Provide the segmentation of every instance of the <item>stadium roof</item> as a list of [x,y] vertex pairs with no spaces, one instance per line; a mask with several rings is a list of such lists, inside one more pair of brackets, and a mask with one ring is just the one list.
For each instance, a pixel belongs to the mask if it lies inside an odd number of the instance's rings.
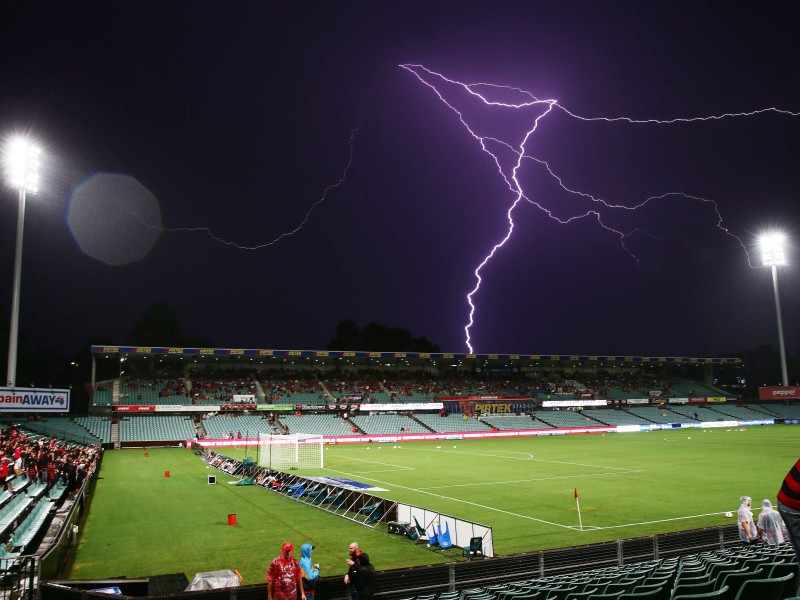
[[718,358],[684,357],[622,356],[569,355],[489,354],[352,351],[250,349],[153,347],[92,345],[90,352],[94,355],[118,356],[129,358],[154,356],[184,358],[182,357],[198,358],[209,357],[230,359],[247,357],[251,359],[262,358],[350,359],[401,360],[418,362],[423,361],[455,360],[472,363],[507,362],[536,364],[547,363],[567,364],[572,363],[674,364],[741,365],[741,359],[732,357]]

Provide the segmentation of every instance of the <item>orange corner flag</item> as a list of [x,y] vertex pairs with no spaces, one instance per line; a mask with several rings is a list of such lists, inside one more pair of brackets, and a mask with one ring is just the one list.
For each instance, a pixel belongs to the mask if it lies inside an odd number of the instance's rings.
[[578,500],[578,496],[577,489],[576,487],[574,490],[574,497],[577,501]]

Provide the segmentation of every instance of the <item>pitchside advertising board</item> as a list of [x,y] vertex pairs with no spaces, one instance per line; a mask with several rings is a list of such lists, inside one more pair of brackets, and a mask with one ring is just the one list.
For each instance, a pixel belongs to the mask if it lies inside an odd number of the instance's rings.
[[771,387],[763,387],[759,388],[759,400],[773,400],[800,399],[800,386],[775,386]]
[[0,388],[0,412],[28,412],[61,413],[69,412],[70,406],[70,390],[66,389],[36,388]]

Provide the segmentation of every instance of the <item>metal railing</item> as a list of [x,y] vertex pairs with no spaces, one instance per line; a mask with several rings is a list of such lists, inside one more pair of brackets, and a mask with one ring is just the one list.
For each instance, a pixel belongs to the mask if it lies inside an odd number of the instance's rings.
[[[599,568],[617,565],[625,565],[724,549],[741,544],[736,525],[724,526],[644,537],[576,547],[555,549],[495,558],[464,560],[452,563],[378,572],[376,580],[377,596],[384,600],[390,600],[538,578],[547,576],[588,571]],[[260,584],[226,589],[168,594],[171,600],[263,600],[267,586]],[[42,583],[40,587],[40,600],[85,600],[104,597],[72,582],[63,580]],[[317,597],[326,600],[349,600],[349,593],[340,576],[320,578],[317,588]],[[125,579],[115,583],[121,587],[123,595],[134,595],[125,591]],[[144,598],[158,598],[165,597],[153,595]],[[107,585],[114,582],[103,581]]]

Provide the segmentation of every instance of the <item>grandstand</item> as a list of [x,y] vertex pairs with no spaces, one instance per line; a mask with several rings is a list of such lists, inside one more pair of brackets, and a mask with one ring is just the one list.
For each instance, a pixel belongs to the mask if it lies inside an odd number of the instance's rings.
[[[32,422],[30,428],[58,434],[62,439],[90,441],[116,447],[170,445],[196,439],[208,443],[255,439],[259,433],[318,433],[332,442],[370,440],[372,436],[444,439],[466,436],[558,434],[569,429],[608,430],[616,427],[695,426],[701,423],[799,418],[800,410],[785,403],[747,402],[709,383],[715,363],[677,364],[671,359],[659,359],[653,363],[630,361],[578,360],[574,357],[524,357],[520,358],[456,355],[444,357],[421,357],[357,356],[346,367],[335,352],[311,359],[304,350],[253,360],[245,369],[233,358],[212,363],[196,349],[166,353],[167,349],[117,349],[116,353],[103,349],[93,354],[111,354],[110,360],[126,355],[126,375],[93,382],[90,417],[47,416]],[[593,571],[497,582],[495,590],[483,585],[480,592],[489,600],[506,600],[513,586],[537,588],[575,587],[569,591],[588,597],[617,591],[610,584],[635,579],[646,572],[651,582],[659,580],[659,568],[668,569],[674,560],[662,560],[618,567],[618,573]],[[465,586],[458,590],[450,583],[425,600],[457,600],[446,594],[459,593],[459,600],[472,600]],[[164,363],[141,360],[138,350],[163,353]],[[708,560],[709,554],[681,559],[684,569]],[[738,560],[723,550],[713,559],[730,564]],[[413,596],[401,587],[391,593],[392,598]],[[189,355],[197,358],[186,366],[174,359]],[[34,523],[40,514],[29,510],[26,523]],[[693,368],[704,372],[700,378],[685,376]],[[659,591],[667,596],[677,588],[663,585]],[[569,549],[569,556],[580,556],[580,549]],[[339,590],[329,596],[338,599]]]

